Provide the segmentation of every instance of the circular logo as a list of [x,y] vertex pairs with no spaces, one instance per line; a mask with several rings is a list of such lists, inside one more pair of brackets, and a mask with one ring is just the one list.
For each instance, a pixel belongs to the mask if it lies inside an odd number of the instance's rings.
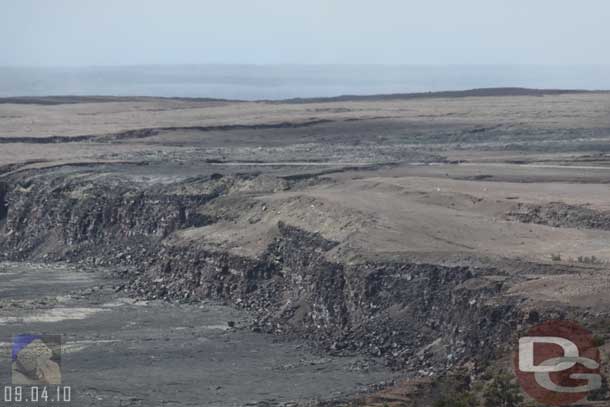
[[565,406],[581,400],[586,397],[588,393],[601,387],[602,378],[600,374],[600,353],[595,344],[593,335],[587,330],[574,321],[557,320],[545,322],[530,329],[526,336],[519,337],[519,347],[513,358],[514,370],[522,389],[535,400],[543,404],[551,406]]

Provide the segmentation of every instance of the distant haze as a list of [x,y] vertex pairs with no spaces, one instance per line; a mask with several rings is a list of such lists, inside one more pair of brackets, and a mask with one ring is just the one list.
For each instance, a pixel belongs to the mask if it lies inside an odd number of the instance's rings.
[[0,97],[16,96],[71,95],[162,96],[199,97],[252,100],[326,96],[401,93],[467,89],[487,87],[515,87],[579,89],[610,89],[610,68],[598,66],[448,65],[413,66],[345,65],[196,65],[174,66],[157,66],[40,68],[42,67],[0,67]]
[[405,64],[610,64],[608,41],[610,37],[610,1],[604,0],[363,0],[0,0],[0,65],[69,66],[163,64]]
[[0,96],[46,95],[69,94],[180,96],[243,99],[272,99],[360,94],[412,92],[510,86],[546,88],[610,89],[610,53],[607,48],[610,35],[610,2],[606,0],[569,1],[563,0],[375,0],[0,0]]

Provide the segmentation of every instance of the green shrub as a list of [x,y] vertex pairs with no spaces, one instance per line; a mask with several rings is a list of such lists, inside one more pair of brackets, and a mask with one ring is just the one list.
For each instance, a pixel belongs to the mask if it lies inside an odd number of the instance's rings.
[[605,338],[599,335],[595,335],[593,338],[593,345],[596,347],[600,347],[604,345],[605,343]]
[[519,385],[512,381],[511,376],[504,374],[499,374],[493,378],[491,382],[487,385],[483,396],[485,403],[485,407],[519,407],[523,405],[523,396],[521,395]]
[[434,403],[434,407],[477,407],[478,403],[476,397],[470,392],[461,392],[463,393],[458,393],[447,396],[439,400]]

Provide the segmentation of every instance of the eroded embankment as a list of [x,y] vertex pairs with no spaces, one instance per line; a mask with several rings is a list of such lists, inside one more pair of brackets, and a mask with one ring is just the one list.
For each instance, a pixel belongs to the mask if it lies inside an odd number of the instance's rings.
[[215,175],[166,184],[138,184],[114,177],[74,173],[53,172],[35,175],[23,173],[6,181],[1,195],[8,203],[4,221],[0,226],[0,248],[6,259],[17,260],[34,259],[76,261],[117,266],[125,279],[124,289],[136,295],[182,301],[215,298],[251,310],[257,318],[256,329],[284,335],[306,337],[332,352],[360,352],[383,357],[392,366],[438,373],[468,360],[484,361],[493,358],[498,346],[505,344],[525,317],[517,306],[518,298],[502,296],[505,289],[500,279],[490,277],[498,271],[465,267],[451,267],[394,260],[344,264],[331,261],[327,253],[340,243],[278,221],[272,232],[273,237],[260,256],[244,257],[206,243],[205,239],[178,245],[171,237],[178,230],[212,224],[232,215],[209,202],[234,194],[242,196],[241,205],[253,194],[290,188],[287,180],[270,177]]
[[0,144],[18,143],[37,144],[78,143],[89,141],[90,142],[111,142],[125,140],[143,139],[155,136],[164,131],[193,131],[204,132],[221,131],[244,130],[294,129],[303,128],[333,122],[329,120],[310,120],[303,122],[290,122],[232,125],[198,126],[176,127],[176,126],[128,130],[112,134],[93,135],[58,136],[54,135],[48,136],[4,136],[0,137]]
[[339,264],[327,260],[325,255],[336,243],[325,240],[317,235],[280,223],[276,237],[261,258],[254,260],[222,253],[205,251],[195,246],[183,248],[166,248],[148,264],[147,272],[131,282],[130,288],[150,296],[172,299],[190,299],[213,298],[222,299],[251,310],[258,316],[257,330],[310,338],[328,350],[336,352],[360,352],[383,357],[393,366],[437,371],[446,369],[466,359],[492,359],[497,344],[510,336],[520,316],[515,304],[495,302],[502,289],[502,284],[485,279],[484,272],[464,267],[444,267],[436,265],[401,262],[350,264]]
[[520,204],[506,215],[508,219],[526,223],[531,223],[545,225],[555,227],[589,229],[594,229],[610,231],[610,212],[606,211],[600,211],[582,206],[570,205],[559,202],[555,202],[544,205],[526,204]]

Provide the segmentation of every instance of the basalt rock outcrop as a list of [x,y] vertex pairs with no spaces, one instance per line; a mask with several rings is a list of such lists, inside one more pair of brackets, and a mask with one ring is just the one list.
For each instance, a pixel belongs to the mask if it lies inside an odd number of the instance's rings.
[[152,183],[129,181],[116,176],[51,171],[47,173],[25,173],[5,178],[0,187],[0,247],[4,259],[84,262],[112,266],[124,277],[123,290],[141,297],[178,301],[220,300],[250,310],[257,319],[253,329],[293,337],[307,338],[327,351],[337,353],[363,353],[384,358],[388,365],[425,373],[441,372],[468,361],[485,361],[494,358],[499,346],[506,344],[526,316],[519,308],[517,298],[503,296],[506,288],[496,269],[419,263],[408,260],[339,262],[327,254],[341,243],[280,221],[275,224],[274,237],[258,257],[241,256],[200,241],[178,244],[170,238],[178,231],[213,224],[228,216],[229,211],[210,210],[209,202],[234,194],[247,194],[284,190],[290,187],[286,180],[271,177],[214,175],[164,183]]
[[507,219],[528,223],[532,223],[556,227],[588,229],[610,230],[610,212],[606,211],[600,211],[582,206],[570,205],[559,202],[544,205],[526,204],[520,204],[507,214]]

